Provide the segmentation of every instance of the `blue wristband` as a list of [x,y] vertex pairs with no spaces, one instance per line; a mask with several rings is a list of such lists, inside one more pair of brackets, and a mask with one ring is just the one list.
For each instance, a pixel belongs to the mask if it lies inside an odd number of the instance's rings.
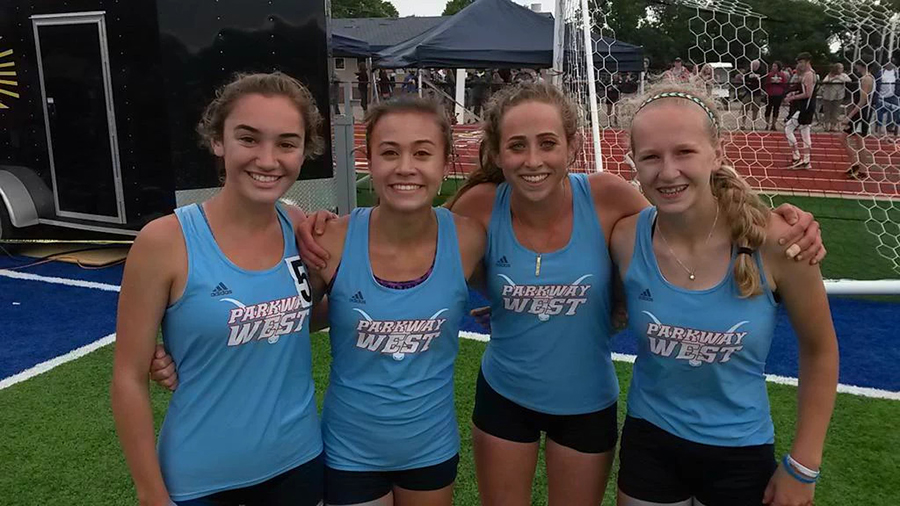
[[795,470],[789,462],[787,453],[782,460],[782,464],[784,468],[791,477],[803,483],[808,484],[813,484],[817,482],[817,478],[813,479],[802,475]]

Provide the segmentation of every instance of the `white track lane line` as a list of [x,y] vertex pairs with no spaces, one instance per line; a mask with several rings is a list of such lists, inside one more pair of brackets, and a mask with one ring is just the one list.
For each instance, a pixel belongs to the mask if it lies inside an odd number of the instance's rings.
[[43,276],[29,273],[0,269],[0,276],[22,280],[37,281],[76,287],[96,289],[106,291],[119,292],[120,286],[116,285],[96,282],[54,277]]
[[[0,380],[0,390],[4,389],[49,371],[58,366],[70,361],[75,360],[115,341],[115,334],[110,334],[98,340],[59,356],[55,357],[9,377]],[[87,281],[45,276],[22,272],[0,269],[0,276],[15,279],[33,281],[114,292],[119,292],[120,287],[116,285]]]
[[[115,333],[63,355],[37,365],[29,369],[0,381],[0,390],[48,371],[66,362],[76,359],[104,346],[112,343],[115,339]],[[64,285],[118,292],[120,286],[102,283],[43,276],[0,269],[0,276],[16,279],[39,281]],[[837,392],[866,397],[894,400],[900,400],[900,392],[896,392],[859,386],[838,384]],[[766,375],[767,381],[783,385],[798,386],[798,378],[773,375]],[[459,334],[461,338],[483,342],[489,342],[489,335],[461,330]],[[612,353],[613,360],[623,362],[634,363],[635,355]]]
[[[896,392],[872,388],[841,384],[837,384],[837,392],[866,397],[893,400],[900,400],[900,392]],[[798,378],[766,374],[766,381],[783,385],[798,386]],[[465,331],[460,331],[461,338],[485,342],[489,341],[489,335]],[[616,353],[612,353],[612,360],[634,364],[636,357],[635,355]]]
[[9,377],[0,380],[0,391],[18,383],[22,382],[49,371],[63,364],[77,359],[114,342],[116,337],[114,333],[62,355],[36,365],[28,369]]

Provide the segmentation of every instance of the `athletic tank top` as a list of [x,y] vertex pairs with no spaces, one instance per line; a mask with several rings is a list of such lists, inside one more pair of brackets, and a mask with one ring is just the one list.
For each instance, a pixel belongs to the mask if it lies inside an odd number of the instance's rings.
[[[633,257],[624,278],[629,317],[629,326],[638,339],[638,352],[628,398],[628,415],[643,419],[676,436],[702,444],[733,447],[766,444],[774,442],[774,431],[769,408],[764,371],[776,321],[776,304],[764,277],[762,295],[747,299],[739,298],[737,286],[732,273],[734,257],[726,275],[720,283],[706,290],[688,290],[669,283],[661,274],[652,245],[652,231],[657,209],[648,207],[642,211],[638,220]],[[753,255],[763,273],[759,252]]]
[[434,209],[438,222],[438,238],[433,270],[425,281],[411,288],[393,289],[376,283],[369,257],[369,234],[370,208],[358,208],[352,212],[345,240],[341,265],[329,294],[329,311],[332,358],[329,384],[324,403],[323,426],[327,465],[332,468],[351,471],[387,471],[420,468],[444,462],[459,452],[459,438],[454,403],[453,369],[458,350],[458,334],[468,297],[453,215],[442,207]]
[[547,414],[564,415],[591,413],[608,407],[618,398],[618,382],[612,365],[610,348],[611,274],[612,265],[602,229],[596,214],[586,174],[569,174],[573,198],[573,227],[569,243],[560,250],[542,255],[540,274],[535,276],[536,253],[521,245],[514,234],[510,209],[510,187],[506,182],[498,186],[489,227],[485,269],[491,305],[491,337],[482,360],[483,374],[489,385],[504,397],[524,407]]
[[[790,103],[789,112],[789,117],[798,112],[805,114],[814,114],[816,107],[816,98],[819,85],[818,78],[816,75],[816,80],[814,84],[812,95],[806,99],[794,100]],[[803,92],[802,76],[798,75],[797,80],[791,83],[791,91],[795,91],[799,93]]]
[[817,77],[815,82],[811,96],[807,99],[803,101],[804,105],[803,110],[809,113],[815,113],[820,84]]
[[306,270],[300,260],[291,224],[282,209],[277,209],[285,244],[281,262],[266,271],[247,271],[235,265],[220,250],[199,205],[195,204],[175,210],[187,246],[188,272],[184,295],[166,310],[162,323],[163,341],[178,367],[179,385],[171,399],[159,436],[158,451],[164,481],[173,500],[187,500],[222,491],[257,484],[317,457],[322,451],[321,433],[314,398],[308,316],[312,301]]

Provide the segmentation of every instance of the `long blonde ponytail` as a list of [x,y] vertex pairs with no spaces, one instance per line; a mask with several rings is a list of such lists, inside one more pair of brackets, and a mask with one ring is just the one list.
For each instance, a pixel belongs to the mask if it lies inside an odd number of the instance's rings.
[[[769,214],[770,211],[757,194],[738,174],[733,167],[724,165],[711,175],[712,194],[717,198],[719,207],[731,229],[731,240],[734,245],[754,251],[758,251],[765,241]],[[758,265],[753,255],[739,254],[734,262],[734,277],[742,299],[762,294],[762,278],[765,274],[760,272]]]

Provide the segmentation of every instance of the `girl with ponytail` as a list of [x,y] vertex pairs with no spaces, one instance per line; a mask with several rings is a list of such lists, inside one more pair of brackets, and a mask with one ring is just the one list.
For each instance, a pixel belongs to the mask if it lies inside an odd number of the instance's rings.
[[[532,505],[533,480],[542,433],[547,435],[545,445],[549,503],[576,506],[596,505],[602,502],[618,436],[616,403],[619,391],[610,351],[613,271],[608,246],[615,223],[637,213],[649,204],[632,185],[612,173],[576,174],[568,173],[581,144],[578,108],[558,89],[547,83],[529,83],[508,87],[494,94],[486,110],[479,166],[448,206],[453,212],[473,219],[489,232],[483,263],[485,292],[491,302],[491,333],[477,381],[472,434],[479,493],[482,505]],[[789,234],[783,235],[793,254],[814,261],[824,252],[809,214],[803,213]],[[299,231],[302,254],[309,266],[326,265],[314,238],[324,226],[309,219]],[[783,211],[787,215],[799,214],[790,206]]]
[[[713,102],[700,93],[686,88],[667,88],[652,92],[637,108],[631,127],[632,158],[643,193],[655,205],[619,221],[612,232],[611,252],[624,283],[631,329],[639,341],[621,444],[618,501],[619,506],[690,505],[718,506],[751,504],[798,505],[812,504],[826,433],[834,403],[838,371],[838,348],[819,266],[790,261],[777,241],[789,227],[782,217],[769,209],[724,159],[719,118]],[[800,364],[797,431],[790,452],[777,462],[774,455],[774,434],[763,371],[774,331],[778,299],[785,306],[799,342]]]

